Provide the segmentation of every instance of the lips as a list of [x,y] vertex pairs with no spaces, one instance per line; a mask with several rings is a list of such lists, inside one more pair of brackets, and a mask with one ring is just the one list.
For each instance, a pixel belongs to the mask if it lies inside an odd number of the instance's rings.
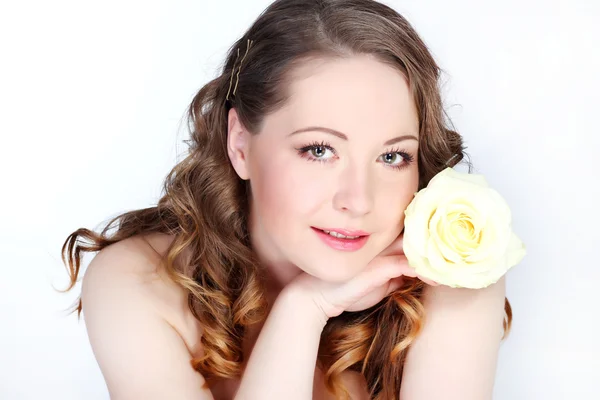
[[369,236],[369,233],[361,230],[353,230],[334,228],[315,228],[326,232],[328,232],[326,233],[333,232],[348,237],[352,237]]
[[349,251],[354,251],[358,250],[364,246],[368,240],[370,236],[368,233],[360,230],[351,230],[335,228],[320,228],[312,227],[313,230],[322,241],[330,247],[336,250]]

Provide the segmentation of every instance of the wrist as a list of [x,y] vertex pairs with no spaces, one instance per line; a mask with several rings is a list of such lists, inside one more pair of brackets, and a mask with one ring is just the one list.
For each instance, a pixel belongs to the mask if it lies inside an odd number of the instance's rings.
[[306,320],[306,322],[313,326],[320,331],[324,328],[329,318],[324,311],[305,288],[299,286],[289,285],[283,289],[276,301],[289,312],[293,313],[298,318]]

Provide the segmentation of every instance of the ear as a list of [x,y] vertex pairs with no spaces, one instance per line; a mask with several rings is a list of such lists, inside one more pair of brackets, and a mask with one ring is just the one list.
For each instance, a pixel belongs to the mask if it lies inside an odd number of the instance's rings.
[[249,180],[249,173],[248,158],[250,146],[250,134],[241,123],[236,108],[229,109],[228,118],[227,147],[228,155],[232,165],[239,177],[244,180]]

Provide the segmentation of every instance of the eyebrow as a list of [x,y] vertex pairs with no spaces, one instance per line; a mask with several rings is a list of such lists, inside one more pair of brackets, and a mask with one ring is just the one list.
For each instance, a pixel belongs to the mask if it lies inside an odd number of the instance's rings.
[[[330,128],[315,126],[310,127],[302,128],[294,131],[287,136],[291,136],[300,133],[311,131],[319,131],[333,135],[340,138],[344,140],[348,140],[348,136],[336,130]],[[414,135],[410,134],[406,134],[390,139],[383,144],[386,146],[391,145],[402,141],[411,139],[418,142],[418,138]]]

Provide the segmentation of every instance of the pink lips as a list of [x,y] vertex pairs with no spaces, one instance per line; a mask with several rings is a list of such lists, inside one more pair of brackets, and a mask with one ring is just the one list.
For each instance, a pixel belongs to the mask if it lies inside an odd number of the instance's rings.
[[336,232],[345,236],[359,236],[358,238],[352,239],[337,238],[326,233],[322,229],[311,227],[323,242],[332,248],[337,250],[348,251],[357,251],[365,245],[370,236],[367,232],[361,231],[355,231],[340,229],[323,229],[332,232]]

